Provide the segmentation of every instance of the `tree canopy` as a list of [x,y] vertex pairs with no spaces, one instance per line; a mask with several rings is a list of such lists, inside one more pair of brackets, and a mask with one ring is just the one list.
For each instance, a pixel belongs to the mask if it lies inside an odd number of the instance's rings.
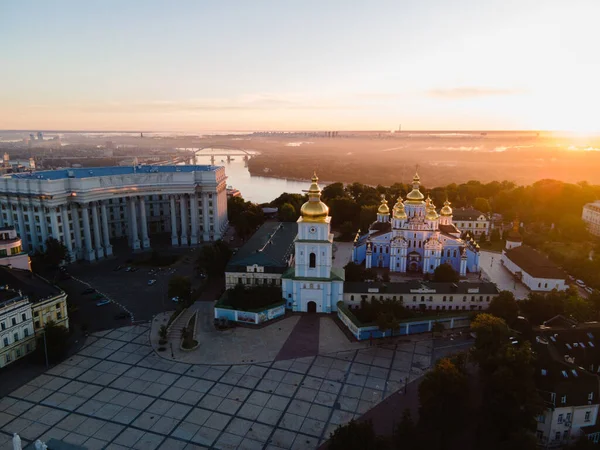
[[189,277],[179,276],[174,276],[169,279],[168,285],[168,295],[170,298],[175,297],[179,297],[184,305],[190,304],[191,300],[191,282]]
[[434,270],[433,279],[434,282],[458,282],[460,278],[459,274],[454,270],[450,264],[444,263],[441,264]]
[[46,242],[46,249],[44,255],[44,260],[46,264],[52,267],[57,267],[63,262],[70,262],[70,256],[67,247],[60,241],[52,237],[49,237]]
[[220,239],[214,243],[209,245],[204,245],[200,250],[196,263],[197,269],[206,273],[209,277],[216,276],[222,276],[225,270],[227,263],[231,257],[232,252],[228,245]]

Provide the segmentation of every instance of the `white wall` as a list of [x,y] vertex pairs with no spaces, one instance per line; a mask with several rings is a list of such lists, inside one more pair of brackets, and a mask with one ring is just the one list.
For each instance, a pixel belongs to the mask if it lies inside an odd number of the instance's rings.
[[504,254],[503,253],[502,258],[505,267],[513,274],[520,272],[522,273],[522,283],[526,285],[530,290],[537,291],[545,291],[547,292],[556,289],[560,291],[568,289],[564,279],[538,278],[532,276],[524,271]]

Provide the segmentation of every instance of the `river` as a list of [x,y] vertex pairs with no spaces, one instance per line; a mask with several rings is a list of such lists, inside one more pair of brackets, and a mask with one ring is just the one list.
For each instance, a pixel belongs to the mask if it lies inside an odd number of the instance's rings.
[[[267,203],[278,197],[282,192],[293,193],[304,193],[301,191],[309,189],[310,184],[310,180],[304,181],[296,181],[269,177],[267,176],[254,176],[250,174],[244,160],[244,155],[237,151],[232,151],[221,149],[214,149],[214,153],[221,155],[230,154],[235,160],[228,162],[226,156],[215,156],[214,164],[225,167],[227,178],[227,185],[239,190],[245,200],[251,201],[257,203]],[[201,154],[196,156],[196,164],[211,164],[210,152],[206,149]]]

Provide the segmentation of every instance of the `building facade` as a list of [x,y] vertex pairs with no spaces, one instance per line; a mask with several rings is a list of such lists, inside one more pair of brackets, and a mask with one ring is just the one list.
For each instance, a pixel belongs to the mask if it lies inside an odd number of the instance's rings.
[[26,270],[31,270],[31,264],[29,256],[23,249],[22,242],[14,227],[2,227],[0,230],[0,265],[13,267]]
[[582,220],[587,224],[588,230],[590,233],[596,236],[600,236],[600,201],[595,201],[595,202],[584,205],[582,215]]
[[266,222],[254,234],[232,257],[226,266],[225,273],[226,289],[230,289],[239,284],[246,286],[255,286],[268,285],[281,286],[281,278],[287,269],[293,265],[294,251],[294,241],[296,237],[298,228],[296,223]]
[[227,226],[226,177],[224,167],[189,165],[184,166],[150,166],[83,168],[13,174],[0,177],[0,226],[14,226],[22,240],[23,248],[30,252],[43,249],[48,238],[52,237],[64,243],[73,258],[91,261],[113,255],[111,240],[125,237],[133,250],[150,249],[152,234],[170,233],[173,246],[186,246],[219,239]]
[[478,238],[484,233],[489,237],[491,228],[490,224],[490,220],[483,212],[470,208],[459,208],[453,210],[453,220],[455,225],[463,232],[468,232]]
[[496,284],[489,282],[479,282],[439,283],[416,280],[402,282],[387,283],[373,282],[344,282],[343,302],[350,310],[359,308],[363,300],[369,302],[373,300],[383,301],[388,300],[401,302],[405,308],[412,310],[457,311],[476,311],[488,309],[491,301],[499,294]]
[[473,240],[461,240],[461,232],[453,221],[453,212],[448,200],[438,214],[432,201],[420,192],[420,177],[416,174],[413,179],[413,188],[404,201],[400,196],[391,213],[384,197],[378,210],[377,221],[372,224],[367,234],[356,237],[353,250],[352,259],[357,264],[365,263],[366,268],[388,268],[393,272],[433,273],[438,266],[445,263],[450,265],[463,277],[468,272],[479,272],[479,245]]
[[282,294],[287,303],[287,308],[294,311],[328,313],[337,311],[337,303],[343,299],[343,293],[344,271],[332,267],[333,253],[333,235],[330,228],[331,218],[329,214],[329,208],[320,200],[321,190],[318,185],[318,179],[315,173],[312,179],[312,183],[308,191],[308,200],[301,208],[301,215],[297,221],[298,231],[294,244],[295,258],[293,266],[288,269],[282,278]]
[[18,291],[10,289],[5,289],[0,292],[0,368],[5,366],[28,354],[35,349],[35,335],[33,325],[31,304],[28,298]]

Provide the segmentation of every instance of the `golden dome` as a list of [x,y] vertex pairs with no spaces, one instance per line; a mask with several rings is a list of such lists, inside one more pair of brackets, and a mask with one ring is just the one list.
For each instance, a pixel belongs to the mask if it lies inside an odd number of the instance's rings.
[[380,205],[378,209],[378,214],[381,215],[389,215],[389,209],[387,200],[385,199],[385,195],[382,194],[382,200]]
[[451,203],[447,200],[446,200],[443,207],[441,209],[440,214],[443,216],[452,216],[453,212],[452,208],[450,206]]
[[401,197],[399,197],[396,204],[394,205],[393,214],[394,218],[399,219],[406,219],[407,217],[404,205]]
[[410,204],[421,204],[425,199],[424,195],[420,192],[419,188],[420,184],[420,179],[417,173],[413,178],[413,189],[407,196],[406,202]]
[[431,200],[429,196],[427,199],[427,203],[426,220],[437,220],[439,217],[436,211],[435,206],[432,200]]
[[317,222],[324,222],[328,215],[329,209],[325,203],[320,200],[321,190],[317,183],[318,179],[315,172],[312,178],[312,183],[308,191],[309,200],[301,206],[301,215],[304,221]]

